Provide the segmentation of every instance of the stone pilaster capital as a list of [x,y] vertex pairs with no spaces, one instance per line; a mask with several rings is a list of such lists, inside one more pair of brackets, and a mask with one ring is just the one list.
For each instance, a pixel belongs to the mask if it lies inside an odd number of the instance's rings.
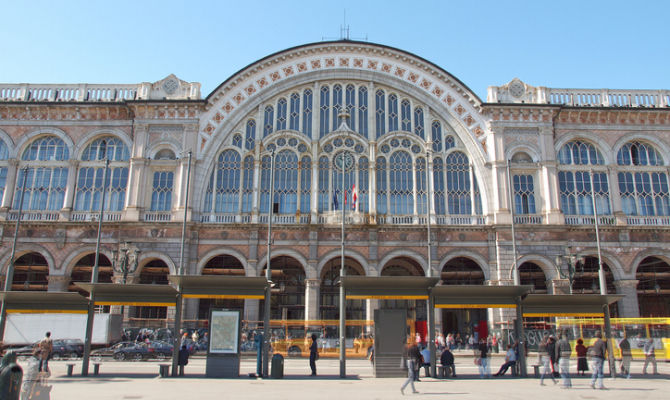
[[630,288],[636,289],[639,282],[639,280],[635,279],[621,279],[623,280],[618,280],[614,281],[614,284],[617,289]]
[[69,283],[69,282],[71,278],[70,276],[62,275],[48,275],[47,279],[49,283],[53,284],[62,283]]
[[305,282],[306,288],[316,288],[320,287],[320,280],[316,279],[306,279]]

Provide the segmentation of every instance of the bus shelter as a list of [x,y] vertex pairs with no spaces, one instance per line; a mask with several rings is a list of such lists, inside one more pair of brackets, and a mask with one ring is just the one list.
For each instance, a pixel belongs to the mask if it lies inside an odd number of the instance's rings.
[[88,301],[88,315],[83,359],[82,364],[82,375],[87,377],[89,364],[92,336],[93,312],[95,305],[144,306],[175,306],[178,292],[172,287],[168,285],[136,284],[93,283],[75,282],[76,286],[90,293],[90,301]]
[[[457,309],[488,308],[512,308],[516,309],[515,329],[518,337],[523,337],[522,309],[521,305],[523,300],[533,288],[533,285],[506,286],[459,285],[441,285],[432,288],[431,295],[433,302],[435,308],[453,308]],[[519,363],[522,376],[527,376],[526,369],[526,359],[524,346],[520,346],[519,351]],[[431,360],[431,368],[433,368],[435,360]]]
[[608,362],[610,370],[610,376],[616,376],[613,351],[609,308],[607,306],[620,300],[625,296],[621,295],[576,294],[554,295],[530,294],[526,296],[522,303],[523,315],[526,317],[603,317],[605,322],[605,336],[608,349]]
[[[346,299],[412,300],[424,300],[429,302],[427,310],[432,310],[430,290],[439,282],[440,278],[405,276],[386,276],[380,277],[346,276],[341,279]],[[407,319],[406,310],[394,309],[376,309],[374,317],[374,360],[373,369],[375,377],[398,377],[407,374],[398,361],[403,357],[403,346],[407,341]],[[434,353],[434,340],[433,336],[434,326],[428,326],[428,341]],[[344,356],[345,352],[341,351],[341,363],[344,363]],[[434,356],[431,362],[434,366]]]
[[[171,275],[167,278],[178,289],[179,293],[177,304],[177,309],[181,308],[182,298],[215,299],[255,299],[260,300],[264,299],[268,282],[265,277],[227,276],[223,275]],[[240,357],[239,352],[236,348],[229,352],[218,352],[210,351],[213,347],[208,348],[206,367],[206,376],[211,377],[239,377],[239,367]],[[174,348],[179,349],[179,332],[181,332],[181,317],[175,317],[175,325]],[[173,351],[172,375],[177,376],[178,351]],[[235,343],[239,343],[241,334],[240,327],[241,316],[238,320],[233,339]],[[230,331],[231,327],[214,324],[213,328],[210,324],[210,329],[218,329]],[[214,341],[222,335],[212,331],[209,340]],[[222,322],[230,319],[221,319]]]

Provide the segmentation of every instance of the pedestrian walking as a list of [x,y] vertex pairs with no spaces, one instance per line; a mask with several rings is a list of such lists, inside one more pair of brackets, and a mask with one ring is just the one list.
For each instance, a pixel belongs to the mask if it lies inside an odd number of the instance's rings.
[[567,332],[564,331],[559,334],[559,339],[556,346],[556,357],[558,361],[558,365],[560,369],[560,374],[562,378],[562,386],[560,387],[567,389],[572,387],[571,380],[569,374],[569,364],[572,350],[569,342],[567,339]]
[[575,348],[575,351],[577,355],[577,369],[578,375],[581,371],[581,375],[584,375],[585,371],[588,371],[587,353],[587,349],[584,345],[583,339],[579,338],[577,341],[577,344]]
[[317,375],[316,368],[316,361],[318,358],[318,351],[317,338],[316,334],[312,334],[311,337],[312,342],[310,346],[310,356],[309,360],[311,371],[311,376],[315,376]]
[[420,360],[420,354],[418,346],[416,342],[411,345],[405,347],[403,358],[408,370],[408,378],[403,384],[400,389],[401,392],[404,396],[404,390],[409,383],[412,389],[412,393],[417,393],[419,392],[415,389],[414,382],[417,370],[417,366]]
[[549,340],[549,336],[544,336],[541,341],[538,348],[538,355],[540,363],[543,367],[543,370],[540,377],[540,385],[544,387],[544,379],[546,375],[550,376],[554,384],[558,383],[557,382],[552,373],[550,365],[551,361],[551,358],[548,352],[548,347],[547,345]]
[[619,347],[622,356],[622,360],[620,366],[621,374],[630,380],[630,366],[632,358],[631,348],[630,343],[627,338],[627,334],[624,332],[623,339],[619,343]]
[[653,367],[653,373],[654,375],[658,374],[657,369],[657,365],[655,357],[655,346],[653,338],[648,338],[644,345],[643,349],[645,357],[645,360],[643,368],[643,374],[647,375],[647,367],[650,362]]
[[592,352],[593,356],[592,361],[593,369],[591,381],[591,387],[596,390],[596,380],[599,383],[598,388],[601,389],[605,389],[603,382],[603,365],[606,358],[607,352],[607,347],[606,343],[602,339],[602,332],[597,330],[596,335],[596,340],[592,347]]
[[51,354],[53,350],[53,342],[51,338],[51,332],[46,332],[45,336],[38,344],[40,362],[39,365],[39,372],[44,372],[49,373],[48,362],[50,358]]

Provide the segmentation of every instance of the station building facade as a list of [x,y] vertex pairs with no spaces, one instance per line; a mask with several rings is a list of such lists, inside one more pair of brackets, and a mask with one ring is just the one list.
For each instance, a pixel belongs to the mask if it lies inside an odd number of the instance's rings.
[[[439,66],[406,51],[366,42],[337,41],[309,44],[281,51],[248,65],[203,98],[199,83],[185,82],[172,75],[151,84],[0,84],[0,263],[4,277],[10,258],[15,224],[23,201],[12,290],[77,291],[73,282],[90,280],[95,254],[98,214],[104,197],[99,282],[168,284],[167,276],[179,272],[183,217],[187,220],[184,251],[184,274],[264,276],[267,261],[269,216],[272,211],[271,267],[273,284],[272,318],[291,320],[337,319],[342,217],[345,225],[345,262],[347,275],[378,276],[437,276],[443,284],[511,285],[515,262],[519,267],[521,284],[532,284],[536,293],[599,293],[595,206],[608,292],[626,296],[612,309],[615,316],[670,316],[670,193],[670,90],[558,89],[532,86],[518,79],[489,89],[486,102]],[[435,323],[445,331],[469,331],[477,324],[502,325],[512,318],[505,309],[437,311]],[[262,320],[262,300],[185,299],[186,325],[205,319],[211,306],[240,308],[248,321]],[[425,319],[425,304],[384,300],[348,301],[347,319],[370,319],[376,307],[410,306],[418,320]],[[127,307],[127,324],[149,326],[166,324],[174,310],[158,307]]]

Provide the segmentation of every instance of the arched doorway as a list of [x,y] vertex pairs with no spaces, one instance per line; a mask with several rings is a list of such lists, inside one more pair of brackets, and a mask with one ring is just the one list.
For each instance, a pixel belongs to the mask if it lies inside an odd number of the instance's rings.
[[[486,309],[442,309],[442,328],[445,335],[451,332],[454,336],[459,335],[466,342],[468,335],[474,335],[475,338],[488,336],[488,321]],[[485,282],[485,276],[484,272],[476,262],[466,257],[457,257],[450,260],[442,267],[439,285],[483,285]]]
[[23,255],[14,261],[14,273],[11,288],[14,291],[48,291],[48,281],[49,267],[45,258],[40,253],[32,252]]
[[[598,257],[587,256],[576,263],[572,284],[572,293],[579,294],[600,294]],[[609,266],[603,261],[603,269],[605,273],[607,293],[612,294],[618,293],[614,284],[614,276]],[[610,304],[610,313],[611,317],[618,317],[618,307],[617,303]]]
[[[379,306],[384,309],[407,309],[407,318],[415,320],[415,330],[424,338],[427,333],[427,302],[420,300],[400,300],[391,299],[387,300],[381,300]],[[425,276],[424,271],[420,263],[413,259],[408,257],[395,257],[387,262],[382,269],[381,276]]]
[[[84,282],[89,283],[91,282],[93,267],[95,263],[95,253],[91,253],[80,258],[72,269],[70,276],[70,282],[68,286],[68,291],[73,292],[77,292],[86,297],[90,294],[74,285],[75,282]],[[100,253],[98,261],[98,283],[112,283],[113,270],[111,262],[104,254]],[[102,306],[100,311],[105,312],[110,312],[110,306]]]
[[[220,255],[212,258],[206,263],[201,272],[203,276],[225,275],[232,276],[245,276],[244,266],[236,257],[228,255]],[[243,316],[244,306],[244,299],[199,299],[198,314],[199,325],[205,326],[209,318],[211,308],[217,309],[218,308],[232,310],[239,310]]]
[[[167,306],[138,306],[136,307],[131,307],[130,312],[132,324],[136,326],[143,326],[156,325],[156,320],[161,320],[161,325],[165,325],[162,323],[167,317]],[[155,259],[146,263],[142,268],[139,275],[139,284],[168,285],[169,267],[163,260]],[[159,326],[150,326],[154,328]]]
[[[339,309],[340,275],[341,259],[338,257],[330,260],[323,267],[321,275],[320,288],[320,310],[319,315],[321,319],[328,320],[332,320],[339,319]],[[366,304],[365,300],[346,300],[346,320],[362,320],[366,318]],[[355,260],[345,256],[345,272],[346,276],[360,276],[365,275],[363,267]]]
[[547,280],[543,270],[537,264],[530,262],[525,262],[519,266],[519,277],[521,285],[529,285],[533,286],[532,292],[536,294],[548,294]]
[[[304,320],[305,316],[305,272],[301,264],[295,259],[289,256],[279,256],[271,260],[271,279],[273,283],[271,301],[271,308],[270,319],[291,320]],[[264,300],[260,300],[260,315],[264,309]],[[260,275],[265,276],[266,265]]]
[[646,257],[637,268],[636,277],[638,281],[637,290],[640,317],[666,317],[670,315],[670,264],[657,257]]

